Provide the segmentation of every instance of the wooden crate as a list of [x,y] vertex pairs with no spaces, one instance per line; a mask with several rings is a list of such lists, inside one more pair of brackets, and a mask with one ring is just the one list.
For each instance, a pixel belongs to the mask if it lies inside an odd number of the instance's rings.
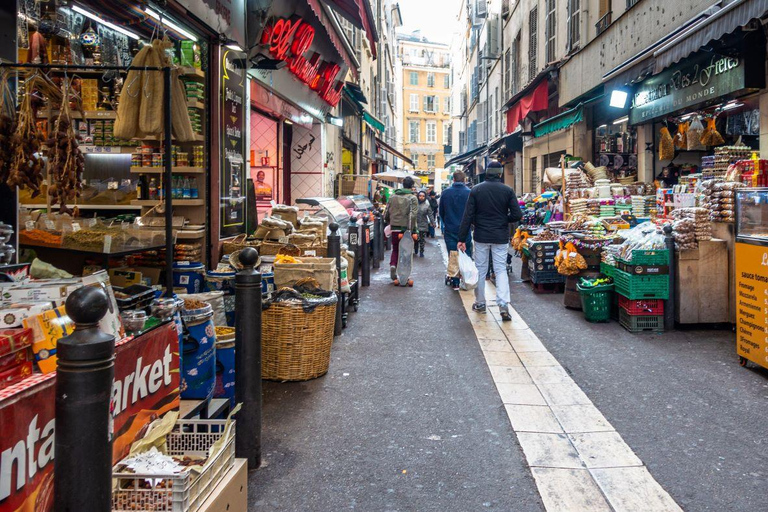
[[677,273],[675,298],[677,302],[676,322],[682,324],[730,323],[729,275],[728,270],[728,244],[723,240],[700,241],[698,249],[678,252],[676,265]]

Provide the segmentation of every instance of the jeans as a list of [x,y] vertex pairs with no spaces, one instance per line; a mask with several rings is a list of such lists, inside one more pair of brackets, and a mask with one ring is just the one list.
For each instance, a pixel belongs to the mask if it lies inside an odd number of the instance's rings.
[[397,266],[398,262],[399,251],[400,239],[399,235],[403,232],[399,231],[392,230],[391,235],[391,240],[392,248],[390,260],[390,266]]
[[492,244],[475,242],[475,263],[479,273],[480,280],[475,291],[476,304],[485,304],[485,285],[484,278],[488,272],[489,264],[489,259],[493,259],[493,268],[502,270],[497,271],[496,288],[496,302],[501,307],[506,306],[510,300],[509,279],[505,271],[509,244]]
[[[451,251],[458,251],[457,246],[459,241],[458,237],[458,233],[451,232],[445,231],[444,236],[447,252],[450,254]],[[467,247],[466,252],[468,256],[472,257],[472,236],[470,232],[465,241]]]

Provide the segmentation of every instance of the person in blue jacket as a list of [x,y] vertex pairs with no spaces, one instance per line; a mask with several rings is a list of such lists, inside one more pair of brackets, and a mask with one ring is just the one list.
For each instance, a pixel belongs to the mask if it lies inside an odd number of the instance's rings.
[[[439,216],[443,223],[443,232],[447,250],[450,254],[451,251],[458,251],[457,246],[459,242],[459,232],[470,191],[465,183],[466,179],[466,175],[461,171],[457,171],[453,173],[453,182],[452,186],[442,192],[439,202]],[[466,245],[466,252],[471,258],[472,254],[472,236],[470,232],[463,241]]]

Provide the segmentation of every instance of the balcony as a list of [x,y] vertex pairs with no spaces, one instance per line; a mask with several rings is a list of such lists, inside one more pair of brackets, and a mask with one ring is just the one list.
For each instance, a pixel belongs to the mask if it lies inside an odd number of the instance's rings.
[[612,11],[607,12],[596,24],[596,36],[598,36],[603,32],[611,25],[612,21]]
[[509,16],[511,12],[511,0],[502,0],[501,10],[501,14],[503,18],[503,19],[507,19]]

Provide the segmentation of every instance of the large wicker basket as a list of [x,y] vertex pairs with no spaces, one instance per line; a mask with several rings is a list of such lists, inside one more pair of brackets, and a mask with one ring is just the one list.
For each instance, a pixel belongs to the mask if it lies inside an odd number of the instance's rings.
[[262,312],[262,378],[269,380],[284,381],[303,381],[319,377],[327,373],[330,361],[331,346],[333,341],[337,302],[337,298],[334,294],[330,298],[297,300],[270,303]]

